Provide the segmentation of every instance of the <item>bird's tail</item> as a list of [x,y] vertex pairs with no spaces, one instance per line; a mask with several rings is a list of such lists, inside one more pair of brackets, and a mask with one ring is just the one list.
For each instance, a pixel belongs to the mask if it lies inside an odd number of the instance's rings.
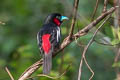
[[50,50],[50,53],[46,53],[44,54],[43,65],[43,74],[47,74],[45,75],[49,74],[52,67],[52,52]]

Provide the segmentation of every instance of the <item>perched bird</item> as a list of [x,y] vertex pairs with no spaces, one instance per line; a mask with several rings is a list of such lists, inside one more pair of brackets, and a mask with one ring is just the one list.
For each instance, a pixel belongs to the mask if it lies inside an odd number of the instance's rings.
[[61,14],[57,13],[53,13],[49,15],[48,15],[45,20],[43,25],[39,32],[37,34],[37,39],[41,54],[43,55],[43,74],[49,74],[52,67],[52,55],[55,49],[59,48],[60,41],[61,37],[61,31],[60,26],[63,21],[63,20],[67,20],[68,18],[65,16],[61,16]]

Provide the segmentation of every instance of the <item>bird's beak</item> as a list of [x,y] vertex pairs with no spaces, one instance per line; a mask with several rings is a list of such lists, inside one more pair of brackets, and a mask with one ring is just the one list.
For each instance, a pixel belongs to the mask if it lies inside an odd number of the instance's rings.
[[61,21],[68,20],[69,18],[65,16],[61,16]]

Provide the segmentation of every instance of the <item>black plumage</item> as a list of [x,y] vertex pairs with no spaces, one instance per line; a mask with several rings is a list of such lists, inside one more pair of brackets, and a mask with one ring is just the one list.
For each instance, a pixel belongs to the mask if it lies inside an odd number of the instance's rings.
[[[62,16],[58,13],[55,13],[48,15],[46,18],[42,27],[38,33],[37,35],[37,39],[41,54],[43,55],[43,73],[45,74],[49,74],[50,71],[52,67],[52,53],[53,53],[55,49],[59,47],[61,37],[61,33],[60,26],[62,22],[62,18],[61,20]],[[45,36],[47,37],[42,37]],[[50,39],[49,37],[50,35]]]

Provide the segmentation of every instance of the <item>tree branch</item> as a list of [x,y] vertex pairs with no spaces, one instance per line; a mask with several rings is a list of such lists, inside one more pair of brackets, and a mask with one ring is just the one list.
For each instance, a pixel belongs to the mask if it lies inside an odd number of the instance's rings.
[[38,61],[25,70],[22,74],[18,80],[24,80],[30,76],[38,69],[39,69],[39,68],[43,63],[43,59],[42,59]]
[[99,0],[97,0],[96,3],[94,10],[91,21],[93,21],[97,10],[98,8]]
[[103,11],[101,12],[105,13],[107,10],[107,6],[108,0],[104,0],[104,4]]

